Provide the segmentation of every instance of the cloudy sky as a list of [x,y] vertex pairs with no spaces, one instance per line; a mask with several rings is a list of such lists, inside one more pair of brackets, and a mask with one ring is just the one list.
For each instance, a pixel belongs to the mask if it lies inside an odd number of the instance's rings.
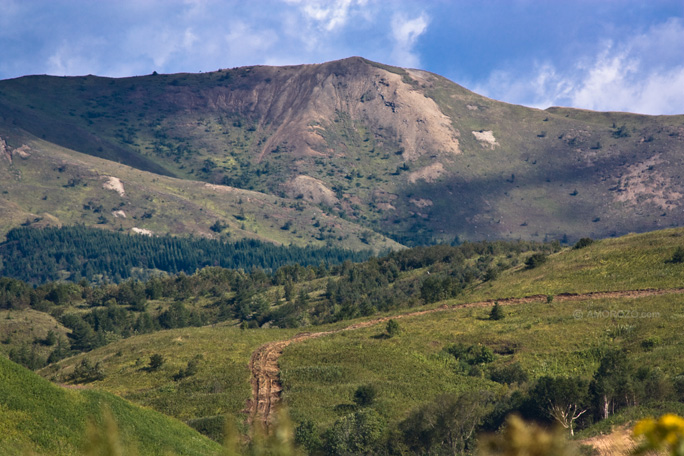
[[128,76],[152,73],[195,72],[259,64],[271,65],[317,63],[357,55],[384,63],[436,72],[470,89],[499,100],[543,108],[554,105],[655,114],[684,114],[684,0],[241,0],[0,0],[0,80],[30,74]]

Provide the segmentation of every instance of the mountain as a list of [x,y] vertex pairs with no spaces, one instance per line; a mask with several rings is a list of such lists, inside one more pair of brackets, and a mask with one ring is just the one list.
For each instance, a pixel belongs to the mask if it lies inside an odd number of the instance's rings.
[[[4,229],[42,217],[42,223],[101,223],[105,228],[141,228],[178,234],[193,232],[210,237],[209,223],[224,219],[237,237],[254,237],[301,244],[345,241],[349,247],[397,247],[387,237],[408,245],[438,240],[500,238],[548,239],[610,236],[684,224],[681,156],[684,151],[684,116],[648,116],[624,113],[604,113],[565,108],[534,109],[498,102],[476,94],[444,78],[425,71],[393,67],[355,57],[323,64],[280,67],[258,66],[219,70],[211,73],[158,75],[124,78],[30,76],[0,82],[0,209],[4,214]],[[276,209],[288,205],[307,212],[293,233],[282,230],[288,216]],[[128,219],[101,220],[91,209],[101,205],[114,215],[119,203]],[[138,199],[118,193],[119,183],[140,193]],[[251,199],[249,208],[219,202]],[[233,216],[239,211],[254,223],[238,223]],[[183,217],[186,207],[192,207],[191,217]],[[128,217],[129,211],[139,218],[133,224]],[[308,221],[320,221],[314,229]],[[79,166],[77,173],[64,174]]]

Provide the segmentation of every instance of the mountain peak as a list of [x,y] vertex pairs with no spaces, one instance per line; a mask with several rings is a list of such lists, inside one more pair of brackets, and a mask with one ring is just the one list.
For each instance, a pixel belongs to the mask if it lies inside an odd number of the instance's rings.
[[[12,151],[32,138],[151,172],[277,196],[301,209],[307,204],[369,233],[365,238],[369,245],[384,232],[408,243],[461,239],[596,237],[684,224],[684,183],[679,179],[684,142],[684,116],[657,117],[551,108],[545,111],[506,104],[475,94],[442,77],[425,71],[390,66],[354,56],[321,64],[275,67],[245,67],[200,74],[177,74],[118,79],[85,77],[66,78],[46,77],[0,81],[0,134]],[[0,189],[17,198],[8,197],[20,223],[37,214],[55,211],[41,193],[26,204],[22,192],[38,191],[36,186],[29,188],[32,159],[15,158],[12,163],[0,158]],[[78,179],[60,184],[82,199],[78,207],[108,207],[115,213],[115,202],[77,194]],[[348,233],[334,234],[319,221],[317,243],[343,239]],[[238,214],[241,230],[249,230],[249,216]],[[165,231],[145,218],[146,229]],[[272,237],[277,240],[286,231],[278,227]],[[114,229],[122,223],[121,217],[107,226]],[[136,187],[122,178],[127,189]],[[254,226],[262,237],[265,228]]]

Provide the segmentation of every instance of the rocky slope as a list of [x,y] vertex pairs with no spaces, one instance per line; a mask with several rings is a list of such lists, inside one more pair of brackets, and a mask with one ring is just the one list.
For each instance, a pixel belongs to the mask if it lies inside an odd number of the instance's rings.
[[[202,74],[154,75],[121,79],[86,77],[62,78],[39,76],[0,81],[0,134],[8,144],[0,149],[2,168],[11,174],[23,142],[17,139],[19,134],[157,174],[256,191],[325,212],[330,217],[341,218],[364,235],[367,246],[381,232],[407,244],[438,240],[498,238],[555,238],[602,237],[684,224],[681,156],[684,151],[684,116],[647,116],[553,108],[544,111],[506,104],[479,96],[439,76],[424,71],[395,68],[355,57],[323,64],[282,67],[247,67]],[[4,193],[3,208],[19,204]],[[206,198],[216,197],[216,188],[207,186]]]

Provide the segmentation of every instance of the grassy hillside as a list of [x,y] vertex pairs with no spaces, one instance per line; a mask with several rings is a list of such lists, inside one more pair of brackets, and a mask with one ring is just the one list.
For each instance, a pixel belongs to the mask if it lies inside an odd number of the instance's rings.
[[30,358],[32,354],[38,358],[47,359],[50,353],[54,350],[54,346],[61,337],[63,341],[70,330],[62,325],[58,320],[49,314],[31,309],[18,309],[8,310],[2,309],[0,313],[0,333],[4,339],[0,341],[0,351],[7,356],[13,348],[17,353],[24,348]]
[[[288,337],[294,334],[293,330],[271,330],[255,331],[223,326],[219,327],[187,328],[134,337],[114,343],[91,352],[64,360],[41,371],[42,375],[58,381],[68,381],[68,374],[86,358],[92,363],[100,362],[103,367],[104,379],[88,383],[92,387],[114,393],[134,402],[188,423],[219,440],[223,430],[225,414],[231,414],[241,422],[247,417],[241,413],[251,392],[248,362],[252,351],[269,340]],[[197,372],[181,379],[176,375],[193,360],[197,361]],[[157,369],[149,369],[150,357],[155,354],[161,355],[165,362]]]
[[[350,222],[328,214],[306,201],[285,199],[253,191],[189,180],[180,180],[143,171],[113,162],[75,152],[23,133],[14,135],[11,147],[23,148],[21,153],[10,154],[0,160],[0,236],[18,225],[39,227],[82,224],[88,226],[131,233],[185,235],[192,235],[225,240],[254,239],[282,244],[347,247],[355,250],[401,248],[397,243]],[[0,125],[0,136],[6,136],[5,130]]]
[[[360,408],[354,402],[354,395],[359,386],[370,385],[377,390],[377,398],[371,407],[391,427],[405,419],[412,410],[444,393],[487,391],[502,400],[521,387],[513,385],[506,386],[493,380],[513,367],[524,372],[530,385],[541,376],[578,376],[590,381],[605,354],[615,349],[623,350],[631,365],[643,367],[640,376],[655,376],[671,386],[684,372],[680,354],[684,348],[678,329],[684,316],[682,293],[655,295],[629,293],[638,289],[673,289],[679,287],[684,277],[684,266],[669,262],[681,241],[681,228],[600,241],[580,249],[567,249],[549,256],[546,262],[530,270],[521,265],[467,290],[456,298],[432,304],[433,313],[397,319],[401,329],[397,336],[388,337],[383,323],[288,345],[279,361],[284,401],[296,423],[311,420],[322,431]],[[61,362],[42,371],[46,377],[64,380],[83,358],[102,363],[105,378],[94,385],[186,421],[217,437],[221,413],[240,416],[250,392],[248,364],[250,353],[265,342],[288,339],[298,330],[252,329],[244,330],[228,327],[182,328],[129,338]],[[493,355],[491,362],[470,365],[447,351],[456,343],[468,347],[486,347]],[[528,302],[503,303],[504,319],[490,321],[491,302],[461,306],[486,299],[533,295],[542,297]],[[308,290],[312,309],[325,302],[326,279],[296,284],[297,288]],[[310,332],[334,330],[381,316],[399,315],[419,308],[381,312],[369,317],[308,328]],[[444,272],[442,262],[407,271],[403,280],[421,281]],[[599,291],[625,292],[612,295],[590,295],[570,300],[560,293],[589,293]],[[148,370],[151,354],[160,353],[166,361],[157,371]],[[187,378],[177,375],[195,358],[198,371]],[[654,402],[650,407],[673,408],[666,402]],[[411,250],[398,256],[410,262]]]
[[[678,335],[678,328],[684,316],[681,295],[634,299],[585,300],[570,304],[538,302],[523,305],[505,306],[505,319],[498,321],[487,320],[491,307],[441,312],[399,320],[401,334],[390,339],[383,338],[384,325],[342,333],[289,346],[280,361],[284,391],[283,398],[296,421],[313,420],[324,428],[355,409],[354,393],[360,386],[370,384],[378,390],[378,396],[373,407],[390,423],[403,420],[411,410],[443,393],[472,392],[485,389],[504,396],[508,388],[490,380],[491,373],[517,362],[532,380],[542,376],[580,376],[590,379],[599,364],[602,354],[609,349],[626,349],[634,364],[662,371],[669,379],[684,373],[684,363],[680,357],[684,343]],[[487,346],[495,352],[494,362],[481,368],[467,369],[444,349],[455,343]],[[642,313],[645,318],[586,317],[590,312],[612,312]],[[578,317],[580,311],[585,317]]]
[[599,240],[582,249],[568,249],[550,256],[547,263],[535,269],[527,269],[522,266],[502,273],[498,280],[477,286],[465,296],[467,300],[491,299],[509,297],[520,297],[539,294],[552,295],[563,293],[584,293],[604,291],[629,290],[656,288],[679,288],[684,284],[684,265],[670,261],[678,247],[684,247],[684,229],[670,229],[640,234],[631,234],[619,238]]
[[140,454],[158,455],[169,454],[219,454],[220,446],[179,422],[151,410],[138,407],[111,394],[99,391],[83,389],[78,390],[61,388],[4,358],[0,357],[0,439],[0,454],[6,455],[27,454],[72,455],[83,454],[88,442],[87,424],[91,422],[103,427],[103,411],[108,409],[118,426],[121,440],[127,454],[136,449]]

